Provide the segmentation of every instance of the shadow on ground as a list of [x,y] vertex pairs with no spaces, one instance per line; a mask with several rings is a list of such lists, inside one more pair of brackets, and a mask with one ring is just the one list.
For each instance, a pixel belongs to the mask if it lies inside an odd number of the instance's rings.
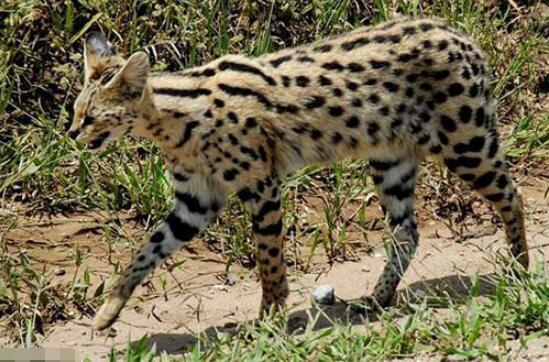
[[[474,284],[474,279],[468,276],[460,275],[452,275],[445,277],[412,283],[405,289],[399,291],[393,300],[393,308],[397,316],[405,316],[414,312],[406,305],[410,303],[426,302],[432,308],[444,308],[450,304],[460,304],[469,296]],[[288,317],[288,332],[299,335],[303,332],[310,321],[315,320],[314,330],[327,328],[337,324],[347,324],[358,325],[364,323],[365,319],[374,322],[378,320],[380,313],[372,312],[365,315],[354,311],[351,307],[349,301],[339,300],[334,305],[318,307],[313,306],[290,313]],[[249,320],[239,324],[230,323],[223,325],[210,327],[202,331],[199,335],[191,333],[161,333],[150,335],[148,341],[150,345],[155,344],[157,353],[180,354],[190,349],[198,342],[199,338],[216,341],[221,333],[227,333],[233,335],[244,334],[247,329],[255,324],[258,320]],[[495,291],[495,274],[486,274],[478,277],[477,287],[479,296],[486,295],[493,295]],[[133,341],[130,346],[135,347],[138,342]]]

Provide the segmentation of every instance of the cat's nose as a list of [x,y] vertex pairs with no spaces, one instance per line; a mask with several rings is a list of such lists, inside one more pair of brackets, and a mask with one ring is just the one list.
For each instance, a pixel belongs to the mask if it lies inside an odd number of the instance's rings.
[[74,140],[76,139],[79,134],[79,130],[69,130],[67,133],[68,137],[69,137]]

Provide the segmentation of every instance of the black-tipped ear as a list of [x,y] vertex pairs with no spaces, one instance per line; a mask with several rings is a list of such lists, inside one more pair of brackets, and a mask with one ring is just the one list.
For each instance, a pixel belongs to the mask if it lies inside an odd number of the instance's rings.
[[130,56],[126,63],[122,68],[106,86],[106,88],[116,89],[124,96],[130,98],[140,97],[142,94],[146,85],[149,68],[149,56],[144,52],[137,52]]
[[107,68],[113,65],[114,57],[113,51],[110,43],[103,34],[96,32],[92,32],[87,35],[84,48],[85,78],[87,80],[96,78]]
[[92,32],[87,35],[86,40],[86,49],[88,54],[92,54],[96,56],[107,57],[113,54],[111,45],[103,34],[99,32]]

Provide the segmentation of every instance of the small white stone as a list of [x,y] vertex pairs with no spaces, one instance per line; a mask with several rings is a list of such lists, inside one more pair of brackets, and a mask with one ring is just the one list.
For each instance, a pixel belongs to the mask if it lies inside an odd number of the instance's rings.
[[335,292],[334,288],[330,285],[329,286],[328,284],[317,287],[313,293],[313,296],[315,300],[318,304],[325,305],[333,305],[335,302]]
[[223,291],[228,291],[228,289],[227,285],[223,284],[217,284],[211,287],[213,288],[211,289]]

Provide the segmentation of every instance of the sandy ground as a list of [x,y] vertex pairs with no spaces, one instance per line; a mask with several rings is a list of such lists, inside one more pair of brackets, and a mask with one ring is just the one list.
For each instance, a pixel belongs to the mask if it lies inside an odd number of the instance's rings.
[[[109,333],[92,333],[89,318],[79,316],[67,322],[56,324],[39,343],[44,347],[76,349],[82,357],[89,357],[95,361],[104,360],[111,348],[123,349],[128,341],[136,342],[144,335],[148,335],[151,343],[156,343],[157,351],[175,355],[180,354],[197,341],[199,334],[214,336],[221,331],[234,331],[239,323],[253,321],[257,316],[260,298],[259,284],[253,270],[231,267],[228,280],[225,276],[226,266],[221,257],[203,247],[198,246],[192,250],[182,251],[172,260],[184,260],[185,264],[168,273],[166,268],[155,273],[155,283],[148,282],[140,288],[122,313],[120,318]],[[497,254],[505,252],[506,248],[502,230],[490,225],[484,225],[478,229],[478,236],[459,243],[455,242],[448,228],[441,223],[427,222],[420,226],[421,241],[417,254],[399,289],[396,304],[400,297],[422,298],[426,296],[447,294],[452,298],[466,295],[471,284],[471,277],[477,272],[481,277],[481,293],[490,293],[493,289],[489,281],[494,271],[494,259]],[[363,256],[359,262],[349,261],[330,265],[319,260],[311,273],[303,273],[290,266],[289,329],[296,334],[307,323],[309,314],[317,311],[311,305],[309,293],[321,284],[330,284],[335,288],[337,297],[344,300],[358,298],[370,293],[387,258],[379,244],[372,253]],[[103,244],[100,248],[93,243],[99,232],[89,220],[72,217],[55,221],[59,224],[41,236],[40,241],[32,239],[33,227],[17,228],[12,240],[19,239],[47,247],[31,250],[32,259],[64,269],[74,253],[65,243],[77,241],[85,256],[85,264],[93,276],[92,281],[96,286],[100,277],[107,278],[114,268],[107,262],[108,246]],[[528,234],[532,259],[537,258],[548,265],[545,257],[549,252],[549,205],[544,195],[546,186],[543,182],[526,187],[525,193],[528,210]],[[323,328],[335,321],[354,324],[359,329],[364,323],[362,318],[349,311],[340,299],[334,306],[322,307],[325,314],[317,323],[316,328]],[[521,349],[518,342],[509,353],[510,360],[549,361],[549,338],[542,338],[531,343],[527,349]],[[158,277],[166,280],[166,290],[159,289]],[[436,356],[421,356],[412,360],[437,360]],[[138,242],[140,235],[128,235],[128,239]],[[53,244],[47,241],[57,235]],[[64,231],[59,236],[59,227]]]

